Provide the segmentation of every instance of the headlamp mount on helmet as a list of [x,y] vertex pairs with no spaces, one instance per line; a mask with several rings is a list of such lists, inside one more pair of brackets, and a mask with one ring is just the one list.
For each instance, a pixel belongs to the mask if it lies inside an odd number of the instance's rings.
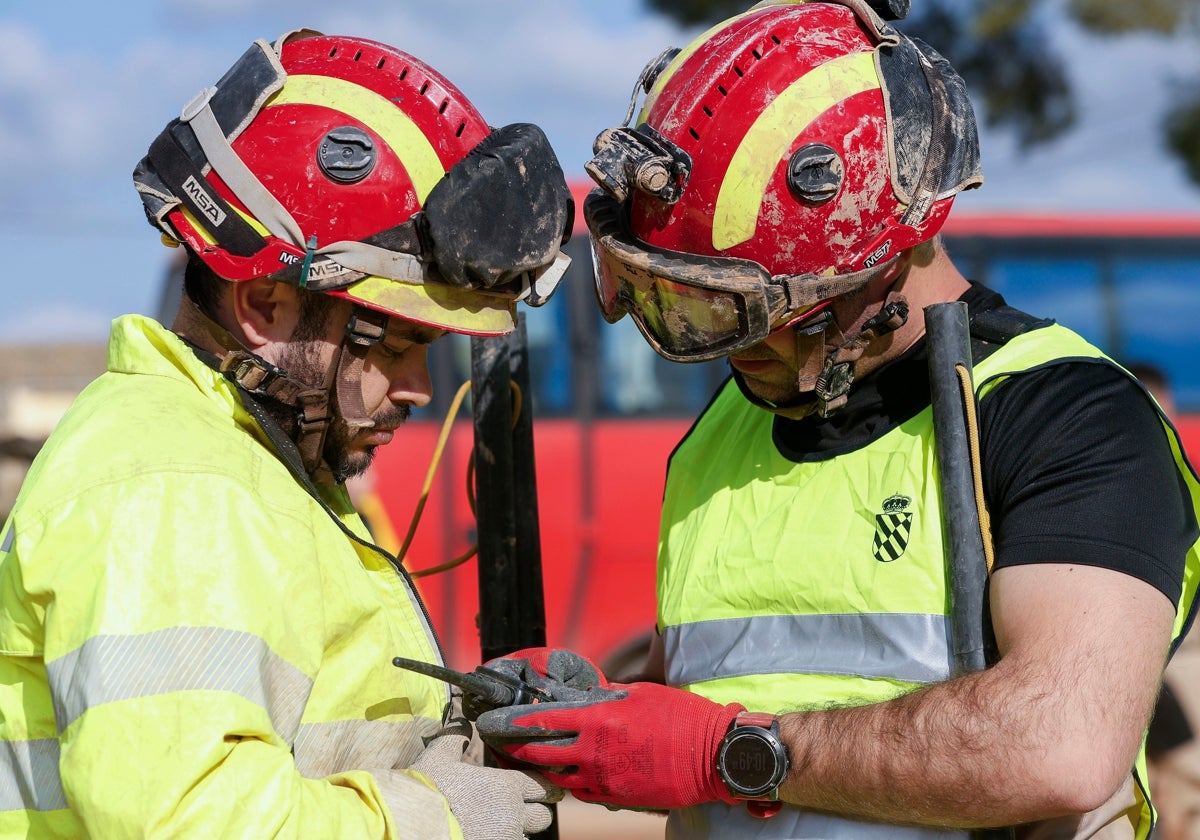
[[626,201],[634,189],[668,204],[678,201],[691,173],[692,161],[686,152],[647,124],[643,123],[634,128],[618,127],[603,130],[594,142],[594,158],[585,164],[585,169],[592,178],[619,201]]

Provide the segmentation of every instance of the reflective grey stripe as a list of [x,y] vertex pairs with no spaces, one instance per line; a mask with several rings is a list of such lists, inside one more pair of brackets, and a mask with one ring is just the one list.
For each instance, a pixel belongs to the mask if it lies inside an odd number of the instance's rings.
[[15,539],[15,526],[11,526],[4,534],[3,541],[0,545],[0,552],[8,553],[12,549]]
[[970,834],[966,831],[886,825],[848,820],[829,815],[807,812],[792,806],[786,806],[775,816],[765,820],[750,816],[743,806],[733,807],[719,803],[710,803],[696,807],[671,812],[667,821],[666,840],[703,840],[734,837],[745,840],[967,840]]
[[58,767],[60,755],[59,743],[56,738],[28,741],[0,742],[0,812],[25,810],[48,811],[64,809],[67,805],[61,784]]
[[945,615],[897,614],[851,614],[780,616],[763,616],[711,620],[667,627],[663,634],[669,685],[686,685],[713,679],[777,673],[823,674],[895,679],[915,683],[936,683],[950,678],[949,620]]
[[100,636],[89,639],[82,647],[46,665],[60,733],[89,709],[111,702],[181,691],[222,691],[236,694],[266,709],[276,732],[289,743],[294,742],[312,684],[310,678],[275,654],[261,638],[245,632],[209,627],[176,627],[139,635]]

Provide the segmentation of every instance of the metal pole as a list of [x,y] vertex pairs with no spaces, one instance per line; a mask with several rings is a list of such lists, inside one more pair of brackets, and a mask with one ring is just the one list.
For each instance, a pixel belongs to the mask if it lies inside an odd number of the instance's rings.
[[[475,477],[479,592],[479,621],[482,662],[527,647],[545,645],[546,637],[532,432],[532,409],[523,318],[509,338],[472,338],[472,385],[475,440],[473,453]],[[558,840],[556,805],[550,805],[553,823],[544,831],[530,837],[536,840]],[[514,383],[521,391],[520,413],[514,418]],[[489,753],[488,763],[495,765]]]
[[520,410],[513,423],[512,432],[513,460],[513,486],[512,501],[515,523],[515,556],[513,585],[516,590],[517,623],[513,637],[520,648],[546,645],[546,625],[533,430],[533,405],[525,322],[522,314],[516,331],[509,336],[510,379],[521,395]]
[[473,337],[471,341],[472,357],[472,392],[475,440],[473,450],[478,552],[479,620],[482,657],[485,661],[518,649],[516,593],[513,586],[516,555],[516,533],[515,510],[512,503],[514,480],[513,468],[512,401],[508,345],[506,339]]
[[[957,301],[930,305],[924,309],[935,441],[935,453],[942,499],[943,538],[946,548],[950,595],[953,677],[986,669],[983,615],[988,572],[984,541],[975,492],[971,445],[961,371],[967,376],[969,399],[975,399],[971,382],[972,364],[967,304]],[[1011,828],[974,829],[970,835],[977,840],[1009,840],[1015,836]]]
[[951,638],[955,676],[986,668],[983,628],[983,602],[987,579],[987,568],[978,509],[976,504],[966,412],[959,369],[970,375],[972,368],[966,303],[952,302],[932,305],[924,309],[929,351],[929,366],[937,464],[942,501],[943,534],[947,549],[951,612]]

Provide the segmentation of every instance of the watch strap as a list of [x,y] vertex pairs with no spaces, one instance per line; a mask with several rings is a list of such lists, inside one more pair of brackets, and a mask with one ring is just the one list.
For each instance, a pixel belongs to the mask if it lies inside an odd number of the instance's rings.
[[[751,712],[743,711],[737,715],[731,723],[726,739],[740,728],[745,727],[755,728],[769,733],[782,749],[783,778],[786,778],[788,759],[786,746],[782,744],[778,719],[776,715],[764,712]],[[782,804],[778,799],[778,786],[765,798],[747,798],[740,800],[745,802],[749,814],[759,818],[767,818],[773,816],[781,810]]]
[[746,711],[738,714],[733,721],[732,728],[743,726],[754,726],[765,729],[777,729],[778,719],[774,714],[763,712],[750,712]]
[[[763,712],[743,712],[736,717],[733,724],[734,728],[742,726],[756,726],[774,731],[778,736],[779,730],[778,719],[774,714]],[[777,799],[771,800],[747,800],[745,804],[749,815],[761,819],[767,819],[779,813],[783,807],[783,803]]]

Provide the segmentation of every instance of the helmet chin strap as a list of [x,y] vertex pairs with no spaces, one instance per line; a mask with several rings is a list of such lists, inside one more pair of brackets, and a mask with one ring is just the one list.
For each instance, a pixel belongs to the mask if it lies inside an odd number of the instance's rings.
[[[734,377],[746,398],[759,407],[790,419],[800,419],[814,412],[825,418],[846,404],[850,388],[854,380],[856,363],[873,342],[905,325],[910,308],[904,295],[892,288],[876,310],[857,332],[846,336],[829,310],[823,311],[817,320],[809,324],[799,323],[792,328],[795,334],[797,358],[803,361],[797,374],[797,386],[802,400],[795,405],[779,405],[758,397],[751,392],[740,373],[735,370]],[[811,401],[803,398],[809,394],[815,397]]]
[[[825,346],[828,350],[813,390],[817,398],[817,411],[823,418],[845,405],[855,374],[855,365],[871,343],[903,326],[908,319],[909,305],[904,295],[894,290],[890,290],[876,313],[866,321],[858,332],[850,336],[844,334],[832,317],[828,321],[828,326],[823,332]],[[799,382],[805,382],[805,372],[801,371]]]
[[387,316],[363,307],[355,307],[336,353],[327,367],[323,383],[318,385],[302,381],[250,351],[231,334],[199,309],[185,294],[172,331],[217,358],[216,369],[251,395],[266,397],[295,409],[295,427],[287,430],[299,451],[304,470],[314,479],[326,483],[336,479],[323,457],[324,442],[335,409],[351,429],[371,428],[376,424],[367,414],[363,398],[361,379],[367,351],[386,334]]

